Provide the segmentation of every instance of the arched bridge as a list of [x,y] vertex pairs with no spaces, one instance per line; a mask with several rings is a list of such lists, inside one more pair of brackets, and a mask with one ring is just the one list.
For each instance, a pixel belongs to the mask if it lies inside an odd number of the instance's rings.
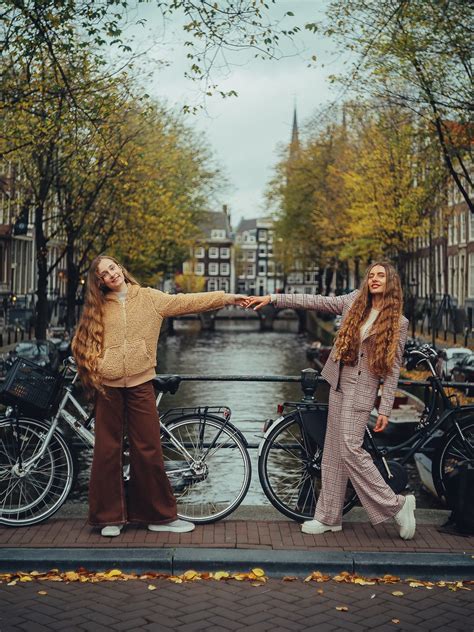
[[291,308],[276,308],[273,304],[269,304],[258,310],[246,310],[238,307],[228,306],[221,309],[205,312],[195,315],[187,315],[178,317],[175,319],[168,319],[169,330],[173,331],[173,320],[195,320],[199,319],[202,329],[208,331],[214,331],[216,326],[216,322],[220,320],[226,321],[241,320],[258,322],[260,331],[272,331],[276,320],[298,320],[298,333],[303,333],[306,329],[306,314],[305,310],[299,310]]

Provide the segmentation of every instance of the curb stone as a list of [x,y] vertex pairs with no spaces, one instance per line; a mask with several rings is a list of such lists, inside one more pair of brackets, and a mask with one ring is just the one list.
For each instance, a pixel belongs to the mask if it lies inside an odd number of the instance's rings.
[[84,548],[5,548],[1,550],[0,571],[7,572],[36,570],[42,572],[55,568],[64,571],[84,567],[91,571],[104,571],[113,568],[140,573],[150,571],[180,574],[187,570],[193,569],[200,572],[222,570],[233,572],[247,571],[255,567],[262,567],[268,576],[281,577],[286,575],[305,576],[314,571],[332,574],[346,571],[368,576],[379,576],[390,574],[403,578],[411,577],[424,580],[474,580],[474,560],[472,554],[448,553],[406,553],[314,551],[198,548],[182,548],[171,549],[153,548],[90,549]]

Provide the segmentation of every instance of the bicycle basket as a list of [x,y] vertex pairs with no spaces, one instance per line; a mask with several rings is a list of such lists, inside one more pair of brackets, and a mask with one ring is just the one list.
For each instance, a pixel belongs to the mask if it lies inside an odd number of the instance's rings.
[[50,372],[36,364],[23,358],[18,358],[6,375],[4,383],[0,391],[0,401],[6,404],[18,406],[21,411],[31,411],[35,413],[45,413],[50,409],[56,398],[60,385],[61,380],[59,376],[54,375]]

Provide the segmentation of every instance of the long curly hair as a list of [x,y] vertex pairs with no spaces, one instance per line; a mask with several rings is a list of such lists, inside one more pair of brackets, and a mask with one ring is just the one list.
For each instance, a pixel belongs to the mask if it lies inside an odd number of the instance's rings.
[[389,374],[394,364],[399,337],[401,316],[403,312],[403,297],[400,279],[398,273],[391,263],[384,261],[372,263],[367,269],[357,297],[351,307],[339,331],[335,344],[334,358],[352,366],[356,365],[360,341],[360,328],[369,316],[372,306],[372,295],[370,294],[368,281],[370,272],[376,265],[384,267],[386,274],[386,283],[381,311],[371,329],[370,350],[368,361],[370,371],[377,376],[383,378]]
[[91,396],[97,391],[103,393],[104,389],[98,371],[98,361],[103,349],[103,339],[104,333],[103,316],[106,296],[111,290],[102,283],[97,273],[98,266],[102,260],[106,259],[110,260],[120,267],[127,284],[140,285],[114,257],[104,254],[100,254],[92,262],[87,275],[84,307],[71,345],[73,354],[76,362],[81,383],[87,395]]

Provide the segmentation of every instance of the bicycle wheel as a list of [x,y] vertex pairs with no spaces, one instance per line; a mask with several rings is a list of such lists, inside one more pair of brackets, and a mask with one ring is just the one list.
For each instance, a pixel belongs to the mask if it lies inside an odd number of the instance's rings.
[[192,416],[194,417],[174,419],[162,429],[162,443],[165,466],[177,501],[179,517],[201,524],[214,522],[227,516],[237,508],[247,493],[251,478],[251,464],[245,442],[235,426],[218,417]]
[[446,500],[446,481],[449,476],[463,461],[474,458],[474,420],[470,412],[470,419],[457,420],[462,432],[463,439],[455,428],[450,431],[443,442],[438,448],[434,455],[432,463],[432,476],[436,491],[439,497]]
[[43,456],[33,464],[23,469],[23,464],[39,452],[43,445],[45,436],[49,429],[47,422],[23,418],[18,421],[18,435],[16,421],[5,419],[0,421],[0,524],[11,526],[26,526],[38,523],[50,517],[62,506],[72,486],[74,471],[72,456],[68,446],[59,432],[54,433]]
[[[300,522],[313,518],[321,487],[321,462],[323,450],[323,444],[307,437],[303,432],[299,419],[291,413],[278,422],[263,441],[259,451],[258,470],[261,485],[265,494],[274,507],[285,516]],[[352,507],[357,499],[354,490],[348,485],[344,507],[344,514]]]

